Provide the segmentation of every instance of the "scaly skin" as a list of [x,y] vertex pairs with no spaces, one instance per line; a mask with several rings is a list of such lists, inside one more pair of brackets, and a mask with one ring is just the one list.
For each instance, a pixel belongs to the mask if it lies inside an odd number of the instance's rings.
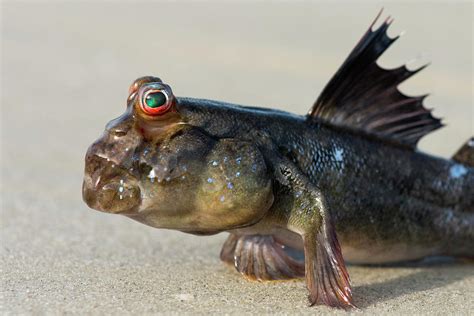
[[[381,263],[417,259],[430,255],[446,254],[473,257],[474,253],[474,173],[473,168],[448,160],[433,157],[399,146],[328,126],[310,122],[304,118],[279,111],[267,110],[240,109],[214,101],[187,99],[180,99],[180,110],[190,118],[191,125],[206,126],[207,132],[219,137],[238,137],[244,139],[253,139],[262,146],[270,139],[272,144],[284,156],[295,163],[311,182],[321,189],[328,201],[346,259],[358,263]],[[215,120],[216,116],[223,119]]]

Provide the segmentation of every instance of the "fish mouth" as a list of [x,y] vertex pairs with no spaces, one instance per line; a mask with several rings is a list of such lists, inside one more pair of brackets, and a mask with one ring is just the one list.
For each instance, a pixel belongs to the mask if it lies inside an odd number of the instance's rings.
[[100,211],[108,213],[128,215],[136,214],[141,204],[141,191],[134,176],[129,171],[105,157],[94,154],[88,154],[86,157],[84,178],[82,188],[82,194],[84,202],[91,208]]

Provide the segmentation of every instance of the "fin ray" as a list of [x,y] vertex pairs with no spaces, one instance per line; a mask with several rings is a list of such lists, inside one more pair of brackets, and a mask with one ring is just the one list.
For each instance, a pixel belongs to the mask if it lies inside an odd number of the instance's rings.
[[370,27],[323,90],[308,114],[308,118],[376,136],[381,139],[387,139],[414,148],[419,140],[428,133],[443,126],[440,119],[434,117],[423,105],[426,95],[412,97],[404,94],[398,90],[398,85],[428,66],[424,65],[414,70],[410,70],[404,65],[391,69],[385,69],[379,66],[376,61],[392,43],[397,40],[399,36],[392,38],[387,35],[387,30],[393,20],[389,17],[374,31],[373,26],[381,13],[381,11]]
[[296,260],[286,253],[281,244],[277,243],[271,235],[247,235],[239,236],[231,234],[225,242],[221,252],[221,260],[234,265],[236,269],[247,279],[260,281],[277,280],[284,280],[304,277],[304,263]]
[[329,306],[347,309],[355,307],[352,301],[352,296],[350,280],[333,226],[330,221],[326,221],[321,230],[316,236],[310,234],[304,237],[306,268],[307,286],[310,293],[309,298],[311,305],[323,304]]

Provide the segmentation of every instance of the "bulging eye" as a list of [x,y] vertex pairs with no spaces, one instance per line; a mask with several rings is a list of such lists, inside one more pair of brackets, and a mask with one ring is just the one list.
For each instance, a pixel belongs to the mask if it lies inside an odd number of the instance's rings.
[[141,86],[147,83],[162,83],[162,81],[160,78],[151,76],[145,76],[137,79],[130,85],[128,93],[128,99],[129,101],[133,99],[136,95],[140,86]]
[[142,109],[146,114],[154,116],[158,115],[162,115],[168,111],[171,105],[169,97],[164,90],[149,90],[144,94],[142,99],[140,103]]

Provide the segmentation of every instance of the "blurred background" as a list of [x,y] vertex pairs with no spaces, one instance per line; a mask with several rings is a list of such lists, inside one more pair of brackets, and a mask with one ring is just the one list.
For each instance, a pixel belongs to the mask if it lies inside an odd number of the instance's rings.
[[[316,2],[126,2],[60,1],[30,2],[2,1],[1,6],[1,253],[2,283],[1,308],[3,312],[24,313],[52,312],[89,313],[219,312],[312,313],[306,306],[306,293],[302,282],[259,284],[247,282],[219,262],[218,254],[225,235],[205,238],[152,229],[119,216],[112,216],[89,210],[81,200],[83,158],[88,145],[99,136],[106,123],[123,112],[129,84],[137,77],[148,75],[158,76],[171,85],[176,95],[222,100],[241,104],[278,108],[304,115],[325,85],[366,30],[380,9],[384,7],[382,19],[389,15],[396,18],[388,33],[393,36],[406,31],[378,62],[389,69],[410,61],[409,69],[431,61],[431,66],[402,85],[401,91],[413,95],[431,93],[425,104],[448,125],[422,139],[420,149],[429,153],[449,158],[474,132],[473,78],[473,2],[373,2],[332,4]],[[419,268],[350,268],[357,303],[368,311],[380,313],[442,310],[448,313],[459,311],[459,304],[474,308],[474,279],[472,266],[457,265]]]

